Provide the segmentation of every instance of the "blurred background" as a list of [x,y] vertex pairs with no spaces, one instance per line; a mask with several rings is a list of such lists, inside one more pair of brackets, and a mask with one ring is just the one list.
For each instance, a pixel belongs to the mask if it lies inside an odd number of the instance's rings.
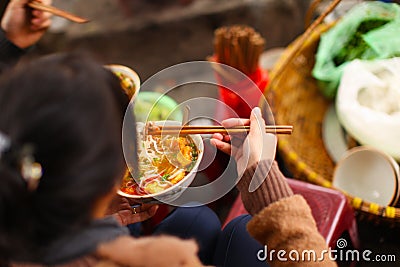
[[[124,64],[133,68],[143,80],[166,67],[180,62],[195,60],[203,60],[213,52],[213,47],[212,43],[214,30],[221,26],[233,24],[245,24],[254,28],[266,39],[266,49],[285,46],[304,31],[304,19],[310,0],[158,0],[102,0],[90,1],[68,0],[53,0],[53,5],[92,20],[84,25],[71,23],[65,19],[54,17],[52,28],[35,50],[35,53],[42,54],[73,49],[87,50],[106,62]],[[8,1],[1,0],[1,11]]]
[[[74,0],[53,0],[53,5],[92,20],[86,24],[75,24],[58,17],[54,17],[52,27],[30,55],[34,56],[62,51],[81,50],[91,53],[105,63],[113,63],[129,66],[137,72],[143,82],[154,74],[172,65],[188,61],[204,60],[213,53],[214,30],[220,27],[235,24],[244,24],[254,28],[265,38],[265,52],[277,51],[269,54],[269,60],[276,60],[284,48],[305,31],[306,15],[312,0],[98,0],[94,1]],[[362,220],[358,222],[361,243],[363,248],[372,248],[375,253],[399,253],[399,228],[394,229]],[[174,91],[171,95],[178,103],[197,96],[209,96],[218,99],[218,91],[210,86],[196,87],[188,90],[181,89]],[[238,192],[234,192],[215,204],[220,216],[224,218]],[[341,15],[350,7],[362,0],[343,0],[341,5],[331,14],[329,19],[333,20]],[[206,113],[214,114],[215,109],[200,104],[191,110],[195,113],[197,108]],[[260,65],[269,70],[274,65],[265,58]],[[315,11],[316,15],[331,1],[322,1],[321,6]],[[8,1],[1,0],[0,9],[1,15]],[[207,173],[199,173],[200,180],[207,180]],[[378,266],[372,262],[368,264],[359,264],[356,266]],[[400,261],[397,262],[382,266],[400,266]]]

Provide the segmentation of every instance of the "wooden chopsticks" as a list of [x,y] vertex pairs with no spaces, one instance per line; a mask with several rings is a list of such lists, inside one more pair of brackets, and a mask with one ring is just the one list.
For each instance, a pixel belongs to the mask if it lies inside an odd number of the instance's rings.
[[27,5],[31,8],[42,11],[51,13],[58,16],[65,18],[77,23],[85,23],[90,21],[84,18],[80,17],[68,12],[49,5],[44,4],[38,1],[32,0],[27,3]]
[[[148,126],[146,129],[146,134],[153,135],[158,135],[177,134],[181,135],[198,134],[211,134],[215,133],[228,134],[248,132],[250,130],[250,126],[239,126],[230,128],[226,128],[222,126],[192,126],[189,125],[185,126]],[[285,125],[277,125],[275,126],[266,126],[265,129],[267,133],[280,134],[291,134],[293,130],[293,126]]]

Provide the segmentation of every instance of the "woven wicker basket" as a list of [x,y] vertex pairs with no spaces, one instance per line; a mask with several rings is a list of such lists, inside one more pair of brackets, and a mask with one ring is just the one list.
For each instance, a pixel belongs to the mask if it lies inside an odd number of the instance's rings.
[[[326,111],[333,102],[324,97],[318,89],[316,80],[312,77],[311,72],[315,62],[315,55],[321,34],[332,26],[322,24],[317,26],[309,36],[305,39],[298,38],[286,49],[270,73],[271,81],[265,93],[273,113],[277,125],[286,124],[295,126],[291,136],[279,136],[278,149],[285,162],[285,165],[295,178],[303,180],[326,187],[332,187],[332,178],[335,164],[329,155],[325,147],[322,136],[322,124]],[[388,223],[392,226],[400,226],[400,209],[388,206],[384,207],[374,203],[370,203],[359,198],[347,195],[350,202],[357,211],[359,218]],[[293,49],[297,49],[298,53],[293,54]]]

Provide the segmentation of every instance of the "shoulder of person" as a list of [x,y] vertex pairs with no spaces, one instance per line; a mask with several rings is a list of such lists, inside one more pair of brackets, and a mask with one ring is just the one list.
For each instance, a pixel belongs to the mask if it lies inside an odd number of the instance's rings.
[[[54,267],[120,267],[122,266],[110,260],[98,258],[97,256],[93,255],[88,255],[76,259],[70,262],[64,263],[63,264],[51,265]],[[31,263],[15,263],[15,262],[8,265],[11,267],[45,267],[49,265]]]
[[[160,266],[161,263],[166,265],[161,266],[168,266],[168,263],[176,262],[177,254],[170,251],[181,250],[181,259],[190,259],[192,256],[191,245],[195,245],[194,241],[188,240],[183,240],[173,236],[162,236],[154,236],[135,238],[128,236],[122,236],[114,240],[99,245],[96,252],[96,256],[102,259],[106,259],[121,265],[124,266]],[[196,267],[200,265],[192,265]]]

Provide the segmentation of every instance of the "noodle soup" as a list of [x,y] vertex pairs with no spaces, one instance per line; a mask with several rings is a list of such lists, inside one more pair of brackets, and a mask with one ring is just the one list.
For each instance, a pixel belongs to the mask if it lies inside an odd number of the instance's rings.
[[[146,135],[146,124],[138,121],[136,125],[138,136],[138,144],[133,140],[123,142],[125,159],[135,160],[131,156],[134,151],[133,146],[138,148],[139,163],[139,167],[135,166],[134,162],[127,162],[129,166],[136,169],[130,169],[125,176],[118,192],[119,195],[132,199],[136,202],[141,203],[162,203],[173,204],[193,182],[204,153],[204,144],[201,135],[197,134],[185,136],[169,135]],[[162,126],[169,125],[180,126],[180,122],[167,120],[151,122],[156,126]],[[130,176],[132,172],[136,175],[134,177]]]
[[120,191],[126,194],[140,196],[157,194],[166,190],[181,182],[193,169],[199,158],[199,150],[191,136],[179,136],[165,135],[157,136],[147,135],[139,141],[138,158],[139,156],[139,169],[137,177],[132,177],[129,171],[123,179],[122,185]]
[[135,71],[128,67],[123,65],[113,64],[109,64],[111,65],[105,65],[105,67],[113,72],[119,79],[121,87],[128,96],[131,99],[135,99],[140,89],[140,79],[138,75]]

